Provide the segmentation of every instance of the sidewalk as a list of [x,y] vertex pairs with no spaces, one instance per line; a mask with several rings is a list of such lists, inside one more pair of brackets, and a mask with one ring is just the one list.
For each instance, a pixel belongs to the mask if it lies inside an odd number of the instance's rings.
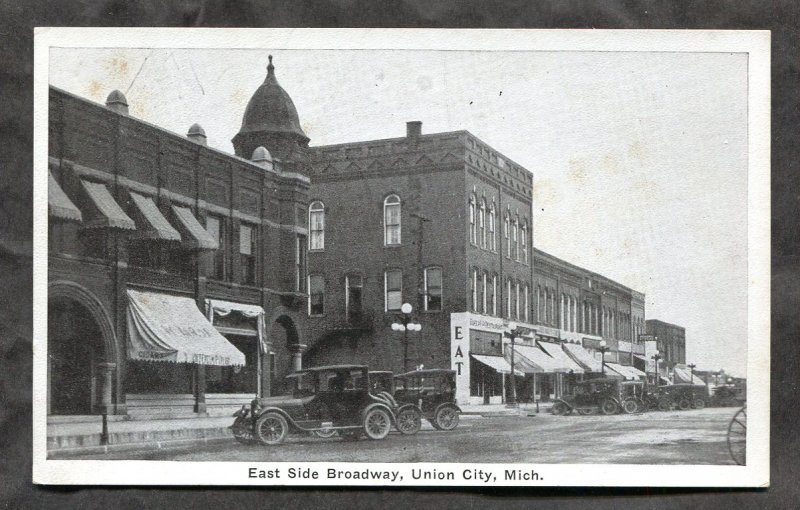
[[[145,447],[154,449],[171,448],[194,444],[211,443],[232,440],[232,434],[228,427],[233,423],[233,416],[199,416],[163,419],[131,419],[125,416],[108,416],[109,445],[101,445],[102,420],[100,416],[84,416],[82,417],[49,417],[47,428],[47,452],[53,458],[65,458],[75,455],[98,454],[138,449]],[[461,406],[465,419],[486,418],[506,416],[536,416],[536,404],[521,404],[515,408],[509,408],[502,404],[491,405],[469,405]],[[539,413],[549,412],[549,405],[539,403]]]

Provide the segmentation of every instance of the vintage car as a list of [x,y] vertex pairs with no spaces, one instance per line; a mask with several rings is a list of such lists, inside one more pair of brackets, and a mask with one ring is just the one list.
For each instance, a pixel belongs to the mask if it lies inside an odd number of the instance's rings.
[[387,405],[391,407],[396,417],[395,424],[398,431],[406,435],[416,434],[421,428],[422,411],[416,403],[398,403],[394,397],[395,389],[395,377],[392,371],[369,371],[371,393],[378,398],[386,401]]
[[346,439],[357,439],[363,435],[376,440],[387,436],[395,420],[394,412],[385,400],[371,394],[368,370],[367,366],[353,365],[341,365],[310,368],[297,372],[287,379],[293,386],[289,395],[258,398],[253,400],[250,407],[244,406],[233,415],[237,418],[231,427],[235,438],[242,443],[260,442],[267,445],[276,445],[284,441],[289,433],[311,433],[325,437],[338,433]]
[[457,405],[455,399],[455,371],[448,369],[427,369],[418,370],[395,376],[394,381],[394,398],[400,407],[411,404],[416,406],[423,417],[429,421],[433,427],[439,430],[451,430],[457,427],[461,410]]
[[689,384],[674,384],[672,385],[660,386],[654,389],[653,393],[657,402],[657,406],[659,410],[666,411],[675,408],[682,410],[687,410],[693,408],[700,409],[704,408],[708,399],[705,386]]
[[603,377],[574,383],[572,394],[563,396],[555,401],[551,410],[552,414],[561,415],[570,414],[574,411],[582,415],[592,414],[598,411],[606,415],[616,414],[621,410],[635,413],[638,409],[635,392],[641,390],[635,382],[628,384],[618,378]]

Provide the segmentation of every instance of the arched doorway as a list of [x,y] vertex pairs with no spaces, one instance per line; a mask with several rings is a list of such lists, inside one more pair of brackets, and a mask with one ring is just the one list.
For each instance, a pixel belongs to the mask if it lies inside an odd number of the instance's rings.
[[[87,415],[99,412],[98,403],[103,377],[99,365],[103,363],[117,363],[116,340],[109,317],[98,300],[82,286],[69,282],[51,282],[48,289],[48,414],[69,415]],[[112,404],[117,405],[119,381],[112,377]]]

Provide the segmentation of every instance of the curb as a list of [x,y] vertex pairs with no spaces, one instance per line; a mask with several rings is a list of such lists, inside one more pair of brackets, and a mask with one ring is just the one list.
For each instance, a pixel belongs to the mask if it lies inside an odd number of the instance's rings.
[[61,448],[47,453],[47,460],[61,460],[84,455],[93,455],[113,453],[121,453],[127,451],[139,450],[148,448],[155,450],[159,450],[189,446],[196,444],[211,444],[227,442],[233,439],[233,435],[222,437],[213,437],[193,438],[148,442],[126,443],[69,448]]

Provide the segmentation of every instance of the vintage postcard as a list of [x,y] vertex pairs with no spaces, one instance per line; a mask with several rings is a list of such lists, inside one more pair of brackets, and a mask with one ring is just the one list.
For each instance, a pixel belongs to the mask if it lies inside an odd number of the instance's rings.
[[123,29],[39,28],[35,39],[34,483],[46,484],[178,485],[599,486],[768,487],[769,483],[770,252],[769,135],[770,32],[702,31],[370,30],[346,29]]

